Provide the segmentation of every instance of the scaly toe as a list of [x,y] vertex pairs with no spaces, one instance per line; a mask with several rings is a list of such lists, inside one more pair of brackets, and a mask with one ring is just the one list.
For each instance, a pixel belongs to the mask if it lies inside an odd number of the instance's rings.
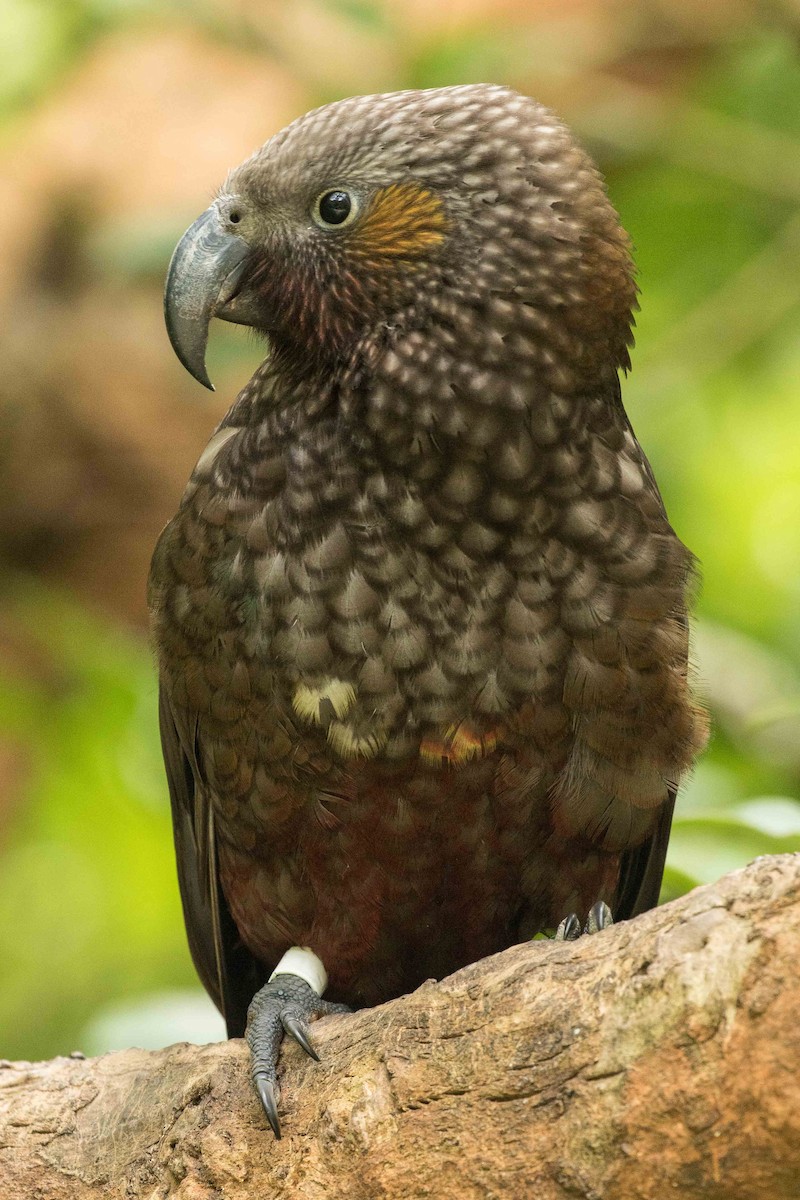
[[311,1058],[319,1062],[319,1056],[309,1035],[308,1024],[318,1017],[349,1011],[345,1005],[323,1001],[304,978],[290,974],[279,974],[256,993],[249,1007],[246,1035],[251,1054],[251,1077],[275,1137],[280,1139],[281,1131],[278,1109],[280,1091],[277,1079],[277,1064],[284,1033],[289,1034]]

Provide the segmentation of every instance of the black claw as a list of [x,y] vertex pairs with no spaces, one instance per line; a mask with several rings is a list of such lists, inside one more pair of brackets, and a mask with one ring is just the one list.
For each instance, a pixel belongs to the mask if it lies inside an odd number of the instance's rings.
[[591,934],[598,932],[613,925],[613,917],[609,907],[604,901],[597,901],[590,909],[584,929],[584,933]]
[[282,1021],[283,1027],[312,1059],[318,1062],[320,1061],[319,1056],[312,1043],[305,1029],[299,1020],[292,1016],[283,1016]]
[[575,940],[581,935],[581,927],[579,919],[575,913],[571,913],[561,921],[556,931],[555,940],[563,940],[568,941]]
[[259,1074],[253,1075],[253,1081],[259,1094],[265,1113],[276,1139],[281,1140],[281,1128],[278,1114],[275,1085],[271,1080]]
[[613,916],[609,907],[605,902],[600,900],[591,907],[583,927],[575,913],[571,913],[560,922],[555,934],[555,940],[561,940],[568,941],[575,940],[583,934],[594,934],[614,924]]

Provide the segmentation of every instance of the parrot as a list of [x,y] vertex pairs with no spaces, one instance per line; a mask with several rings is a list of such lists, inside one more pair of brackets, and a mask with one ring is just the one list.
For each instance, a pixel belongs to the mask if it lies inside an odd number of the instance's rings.
[[147,592],[159,679],[159,719],[187,940],[199,977],[224,1017],[229,1037],[247,1037],[252,1080],[273,1132],[280,1137],[278,1058],[286,1033],[317,1059],[309,1025],[322,1016],[380,1004],[518,943],[549,933],[568,940],[640,914],[658,902],[676,792],[705,741],[705,716],[691,689],[688,612],[696,574],[694,558],[669,524],[659,489],[622,404],[620,378],[628,369],[637,292],[630,243],[593,162],[565,125],[545,106],[503,85],[473,84],[345,98],[299,117],[230,173],[212,203],[179,240],[168,269],[164,303],[168,337],[182,366],[213,391],[204,360],[212,317],[250,327],[265,343],[265,358],[210,438],[153,556]]

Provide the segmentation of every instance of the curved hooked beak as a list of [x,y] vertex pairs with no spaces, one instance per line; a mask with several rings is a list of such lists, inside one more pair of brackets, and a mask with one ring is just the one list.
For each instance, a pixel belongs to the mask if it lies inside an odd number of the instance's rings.
[[252,301],[238,296],[252,247],[225,227],[218,206],[214,203],[190,227],[179,241],[169,264],[164,295],[164,314],[169,339],[179,360],[194,378],[209,389],[214,390],[205,366],[205,355],[210,321],[213,316],[239,324],[254,324],[258,320]]

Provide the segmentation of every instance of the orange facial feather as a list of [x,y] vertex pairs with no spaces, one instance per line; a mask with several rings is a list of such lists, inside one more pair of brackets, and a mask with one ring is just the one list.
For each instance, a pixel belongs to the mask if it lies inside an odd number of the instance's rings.
[[391,256],[403,258],[417,257],[434,248],[443,241],[448,224],[442,203],[437,196],[416,183],[391,184],[378,191],[372,199],[352,243],[352,247],[358,253],[370,256]]

